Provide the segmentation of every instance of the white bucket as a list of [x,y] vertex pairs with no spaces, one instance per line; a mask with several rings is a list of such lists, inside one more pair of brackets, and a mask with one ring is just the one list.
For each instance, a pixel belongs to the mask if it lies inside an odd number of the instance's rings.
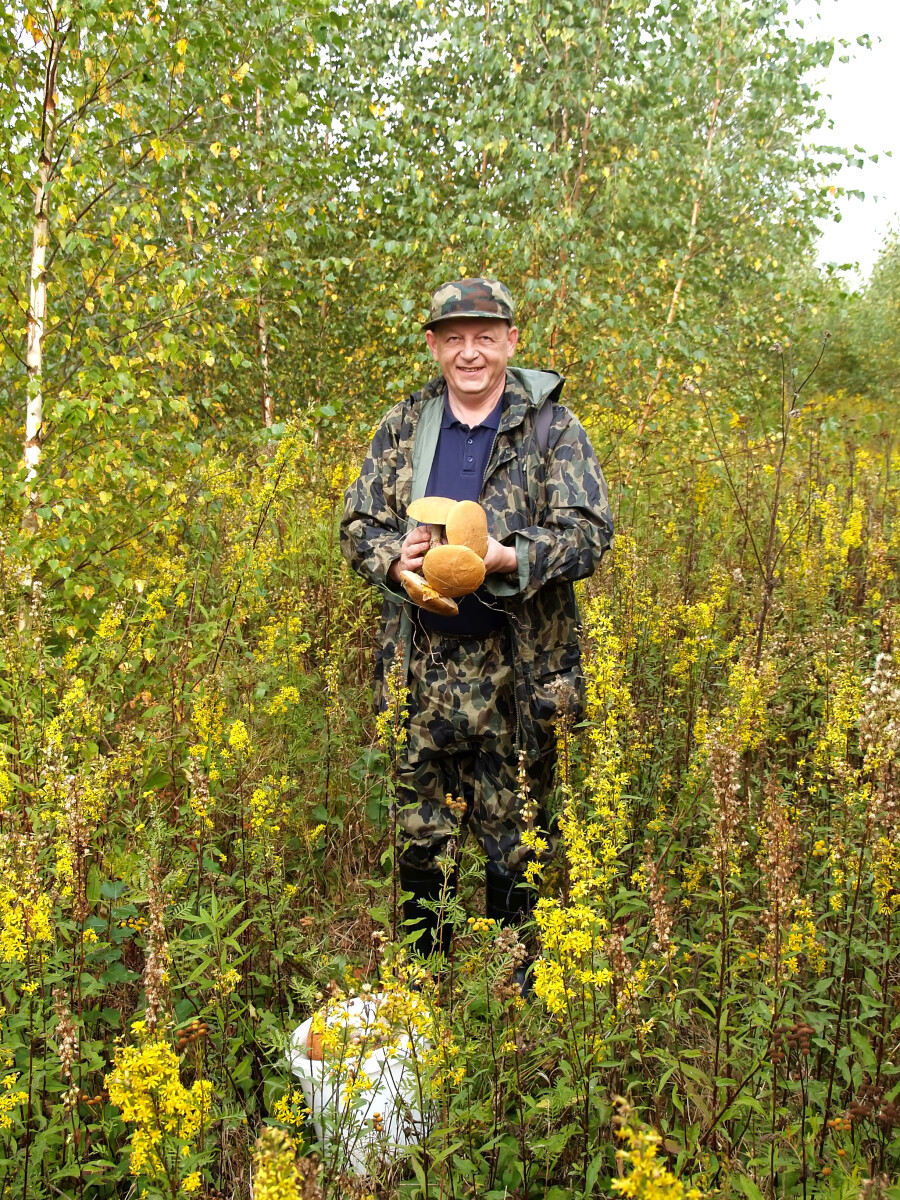
[[407,1032],[396,1033],[387,1047],[381,1045],[373,1027],[385,1028],[377,1014],[386,994],[372,993],[326,1007],[324,1011],[326,1027],[341,1029],[343,1037],[354,1038],[353,1063],[366,1078],[366,1087],[348,1100],[347,1062],[309,1058],[307,1045],[314,1017],[307,1018],[292,1034],[288,1056],[292,1072],[299,1081],[325,1156],[336,1156],[339,1164],[357,1174],[365,1174],[373,1157],[385,1161],[395,1157],[402,1148],[422,1140],[426,1132],[420,1083],[422,1055],[428,1044],[420,1037],[413,1043]]

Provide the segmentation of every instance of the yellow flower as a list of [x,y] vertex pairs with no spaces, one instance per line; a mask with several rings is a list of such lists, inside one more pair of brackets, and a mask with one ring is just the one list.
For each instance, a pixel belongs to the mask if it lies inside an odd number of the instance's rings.
[[302,1127],[309,1115],[309,1110],[302,1092],[299,1088],[289,1088],[285,1095],[274,1102],[273,1111],[274,1117],[285,1125],[298,1129]]
[[404,657],[402,651],[399,651],[385,679],[385,691],[386,701],[385,708],[376,718],[376,736],[383,749],[390,755],[397,755],[405,744],[407,735],[406,722],[409,700],[409,695],[405,680],[403,667]]
[[12,1125],[12,1110],[26,1103],[28,1099],[27,1093],[23,1091],[12,1091],[19,1077],[16,1073],[4,1077],[2,1082],[3,1092],[0,1092],[0,1129],[9,1130]]
[[900,907],[900,891],[897,887],[897,883],[900,878],[900,845],[882,836],[877,843],[873,857],[874,873],[874,891],[877,898],[878,911],[882,914],[892,913]]
[[178,1059],[171,1044],[157,1036],[147,1036],[144,1022],[135,1022],[131,1027],[140,1040],[137,1045],[120,1047],[115,1056],[114,1069],[106,1078],[110,1101],[121,1109],[123,1118],[135,1126],[131,1143],[130,1170],[133,1177],[145,1176],[160,1182],[169,1178],[185,1146],[191,1151],[199,1132],[210,1120],[211,1083],[198,1079],[189,1090],[181,1083]]
[[238,971],[233,968],[229,968],[222,972],[217,968],[214,972],[214,985],[216,990],[223,999],[232,994],[236,988],[240,981],[241,977]]
[[124,606],[120,603],[107,608],[98,624],[94,640],[96,644],[113,641],[124,618]]
[[14,793],[14,780],[12,774],[6,769],[8,766],[8,760],[1,746],[0,749],[0,811],[5,810],[12,798]]
[[0,842],[0,962],[23,962],[30,947],[37,942],[53,942],[53,926],[52,922],[53,896],[43,889],[27,858]]
[[627,1148],[615,1152],[629,1170],[624,1178],[614,1179],[611,1184],[614,1191],[633,1200],[701,1200],[701,1194],[697,1188],[689,1189],[657,1159],[657,1149],[662,1139],[655,1131],[625,1125],[617,1131],[617,1135],[625,1144]]
[[243,721],[238,719],[231,726],[228,736],[228,744],[236,753],[245,754],[249,753],[251,746],[249,734]]
[[307,1159],[297,1161],[291,1138],[287,1131],[273,1127],[265,1127],[262,1132],[253,1155],[253,1190],[254,1200],[300,1200],[309,1193],[306,1185],[309,1178],[315,1175],[315,1166]]
[[202,758],[214,751],[221,745],[223,737],[222,720],[224,709],[224,701],[216,691],[210,691],[199,698],[192,715],[192,722],[198,741],[190,749],[191,756]]
[[269,704],[267,711],[270,716],[278,716],[286,714],[290,707],[300,703],[300,697],[298,689],[294,686],[284,686],[278,691]]

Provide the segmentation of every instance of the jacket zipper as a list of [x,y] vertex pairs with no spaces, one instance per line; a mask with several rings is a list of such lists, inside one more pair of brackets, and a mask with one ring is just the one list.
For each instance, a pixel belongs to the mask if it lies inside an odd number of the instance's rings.
[[[513,672],[513,695],[516,718],[516,740],[515,745],[517,754],[523,747],[522,726],[517,681],[517,666],[518,656],[516,652],[516,642],[514,628],[511,616],[508,611],[506,613],[509,633]],[[480,496],[483,492],[485,483],[499,436],[499,424],[495,431],[490,452],[484,468]]]

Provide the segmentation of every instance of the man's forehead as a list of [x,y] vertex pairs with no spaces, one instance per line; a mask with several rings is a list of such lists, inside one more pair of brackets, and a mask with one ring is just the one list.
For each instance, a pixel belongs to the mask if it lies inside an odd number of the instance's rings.
[[506,336],[509,330],[508,322],[504,320],[493,318],[460,317],[441,321],[432,332],[440,339],[446,339],[451,336],[457,335],[466,336],[478,336],[484,333],[489,333],[499,338]]

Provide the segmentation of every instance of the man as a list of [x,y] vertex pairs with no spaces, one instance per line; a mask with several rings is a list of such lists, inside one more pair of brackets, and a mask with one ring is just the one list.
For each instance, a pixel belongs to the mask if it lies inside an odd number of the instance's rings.
[[[399,862],[401,887],[413,896],[405,905],[406,918],[424,927],[417,946],[424,955],[432,951],[438,926],[436,914],[420,904],[446,896],[447,876],[440,863],[471,827],[486,853],[487,915],[507,924],[529,914],[534,895],[521,874],[534,852],[522,839],[528,830],[543,830],[544,857],[552,853],[545,806],[555,767],[555,720],[562,706],[577,720],[583,688],[573,581],[591,575],[611,542],[613,529],[604,476],[582,425],[559,401],[564,380],[555,372],[510,368],[518,337],[511,294],[500,282],[477,278],[446,283],[433,294],[424,336],[442,374],[390,411],[376,432],[359,478],[347,491],[341,534],[343,552],[352,567],[384,592],[383,617],[376,667],[376,704],[386,706],[385,683],[393,667],[409,690],[408,736],[398,776],[402,846]],[[436,616],[412,605],[398,581],[402,570],[421,571],[430,531],[407,520],[407,505],[424,494],[478,500],[487,512],[490,537],[482,588],[460,601],[457,617]],[[449,928],[441,925],[441,948],[447,949]]]

